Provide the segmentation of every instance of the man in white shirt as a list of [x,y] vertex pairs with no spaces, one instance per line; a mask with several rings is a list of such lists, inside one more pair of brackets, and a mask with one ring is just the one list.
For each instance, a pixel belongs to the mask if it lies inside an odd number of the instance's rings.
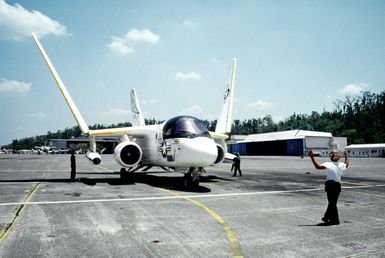
[[340,224],[339,219],[337,205],[338,198],[341,191],[341,175],[344,170],[346,170],[349,165],[349,161],[348,156],[346,151],[345,154],[345,158],[344,162],[339,162],[340,154],[338,150],[333,150],[329,155],[331,162],[327,162],[320,164],[315,161],[314,154],[311,150],[309,153],[309,155],[313,164],[316,169],[322,170],[326,170],[326,175],[325,190],[327,194],[328,202],[328,206],[323,218],[322,219],[325,223],[325,225],[336,225]]

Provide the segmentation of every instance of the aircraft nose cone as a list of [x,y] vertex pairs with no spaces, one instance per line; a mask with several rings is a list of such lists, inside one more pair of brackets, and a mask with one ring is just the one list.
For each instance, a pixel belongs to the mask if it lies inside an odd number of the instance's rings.
[[189,139],[184,145],[184,149],[188,155],[186,158],[186,163],[190,163],[189,166],[201,167],[210,165],[214,163],[217,157],[218,153],[216,145],[213,140],[209,138],[199,137],[200,138]]

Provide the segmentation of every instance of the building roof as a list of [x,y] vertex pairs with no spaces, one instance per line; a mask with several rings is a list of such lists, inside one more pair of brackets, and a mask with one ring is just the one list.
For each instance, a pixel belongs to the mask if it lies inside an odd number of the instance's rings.
[[381,148],[385,148],[385,143],[380,143],[376,144],[353,144],[346,147],[346,149],[368,149]]
[[333,134],[326,132],[311,131],[303,130],[291,130],[289,131],[274,132],[270,133],[256,134],[248,135],[243,141],[239,141],[239,143],[252,142],[277,141],[282,140],[299,139],[303,139],[307,137],[324,137],[331,138]]

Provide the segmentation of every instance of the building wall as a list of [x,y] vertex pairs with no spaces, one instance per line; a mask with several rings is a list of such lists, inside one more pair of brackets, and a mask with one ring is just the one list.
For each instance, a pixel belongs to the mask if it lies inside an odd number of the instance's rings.
[[[87,139],[52,139],[51,142],[52,146],[54,146],[58,149],[65,149],[74,148],[77,150],[81,148],[85,148],[82,150],[85,151],[89,148],[89,140]],[[103,154],[112,154],[115,148],[118,143],[116,141],[96,140],[98,150],[100,151],[104,150]]]
[[347,149],[347,150],[349,157],[368,158],[372,158],[385,157],[385,148],[356,148],[352,149]]
[[52,139],[54,140],[51,140],[50,144],[51,146],[55,146],[58,149],[65,149],[69,148],[67,146],[67,142],[62,140]]
[[305,145],[307,149],[330,149],[331,139],[332,138],[326,137],[317,137],[307,136],[305,139]]
[[241,155],[247,155],[246,146],[246,144],[244,143],[241,143],[237,144],[229,144],[227,145],[228,149],[228,152],[231,153],[239,153]]
[[306,156],[311,149],[315,154],[322,156],[328,156],[330,152],[330,148],[332,140],[332,137],[307,136],[304,138],[299,139],[277,140],[271,141],[249,142],[245,142],[233,144],[228,144],[228,151],[232,153],[238,152],[241,155],[256,156],[260,156],[264,155],[269,156]]
[[303,139],[295,139],[291,140],[287,140],[286,145],[287,149],[286,154],[288,156],[303,156]]
[[270,156],[301,156],[303,152],[303,139],[293,139],[291,140],[265,141],[266,142],[252,142],[233,144],[228,145],[228,151],[232,153],[238,152],[240,155],[249,156],[265,156],[263,155]]
[[343,151],[347,145],[347,138],[345,137],[333,137],[332,142],[334,142],[337,146],[338,150]]

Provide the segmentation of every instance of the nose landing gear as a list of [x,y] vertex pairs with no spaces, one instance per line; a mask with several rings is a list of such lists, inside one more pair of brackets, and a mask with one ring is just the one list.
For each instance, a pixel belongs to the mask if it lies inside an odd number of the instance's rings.
[[200,172],[198,168],[190,168],[186,170],[186,171],[183,178],[183,184],[185,188],[198,188],[199,186],[199,180]]

